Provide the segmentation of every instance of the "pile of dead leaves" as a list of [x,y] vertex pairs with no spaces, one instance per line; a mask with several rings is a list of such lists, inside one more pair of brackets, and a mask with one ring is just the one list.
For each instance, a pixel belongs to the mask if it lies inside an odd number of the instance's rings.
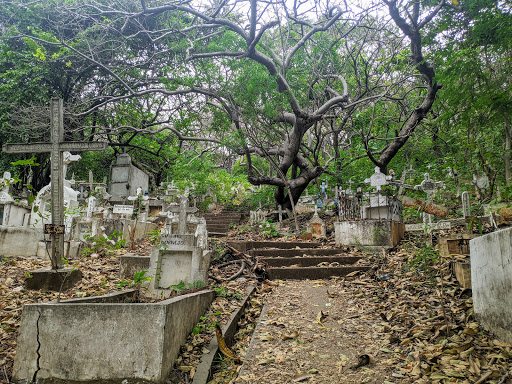
[[352,280],[345,290],[362,300],[381,316],[382,322],[374,325],[381,334],[384,342],[379,351],[390,355],[382,363],[398,368],[395,377],[404,379],[408,382],[421,383],[512,383],[512,345],[498,340],[482,329],[475,319],[470,291],[461,289],[450,271],[450,257],[443,258],[432,248],[410,243],[399,251],[376,260],[379,266],[372,271]]

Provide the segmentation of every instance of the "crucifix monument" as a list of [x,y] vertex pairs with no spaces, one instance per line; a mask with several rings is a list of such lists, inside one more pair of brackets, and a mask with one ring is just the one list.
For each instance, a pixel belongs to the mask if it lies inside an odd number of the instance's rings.
[[89,151],[99,151],[107,149],[107,143],[103,142],[69,141],[64,141],[63,104],[63,99],[52,99],[50,110],[50,130],[51,134],[49,142],[21,143],[16,143],[4,144],[2,150],[7,153],[51,153],[51,178],[52,224],[45,227],[45,233],[51,234],[51,261],[52,269],[56,270],[63,269],[64,244],[64,173],[63,152],[68,151],[76,152]]

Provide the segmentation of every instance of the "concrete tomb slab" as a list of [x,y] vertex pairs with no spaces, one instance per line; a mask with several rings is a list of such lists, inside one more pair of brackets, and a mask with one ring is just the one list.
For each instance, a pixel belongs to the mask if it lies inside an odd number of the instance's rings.
[[345,221],[335,222],[335,241],[336,245],[351,246],[361,246],[380,249],[383,248],[391,248],[396,246],[404,235],[405,227],[403,223],[390,220],[357,220],[355,221]]
[[25,287],[31,290],[54,291],[64,291],[73,287],[82,277],[82,272],[78,269],[67,267],[64,268],[54,269],[43,268],[31,271],[30,272],[30,277],[27,277],[25,281]]
[[[206,290],[181,296],[156,303],[112,303],[118,295],[111,295],[103,300],[99,297],[94,299],[93,303],[82,300],[65,301],[58,303],[44,303],[28,304],[24,306],[22,316],[13,371],[13,382],[26,384],[31,383],[101,383],[118,384],[146,382],[160,384],[165,382],[179,354],[180,348],[196,324],[209,307],[215,295],[213,291]],[[121,301],[126,301],[126,295],[120,296]]]
[[144,270],[148,272],[150,265],[150,256],[139,256],[132,253],[127,254],[120,256],[120,277],[124,279],[133,279],[134,275]]

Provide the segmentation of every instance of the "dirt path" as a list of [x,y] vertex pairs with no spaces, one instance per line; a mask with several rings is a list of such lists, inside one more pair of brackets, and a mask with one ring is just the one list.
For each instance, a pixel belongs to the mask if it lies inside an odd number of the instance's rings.
[[[378,351],[387,345],[380,330],[383,319],[361,299],[353,295],[352,290],[345,290],[343,280],[295,281],[282,282],[274,291],[266,306],[255,331],[252,344],[237,382],[244,383],[288,383],[297,382],[302,379],[311,383],[366,383],[401,382],[391,376],[395,371],[393,366],[388,364],[389,354]],[[359,356],[369,354],[374,361],[367,366],[356,369],[349,368],[357,365]]]

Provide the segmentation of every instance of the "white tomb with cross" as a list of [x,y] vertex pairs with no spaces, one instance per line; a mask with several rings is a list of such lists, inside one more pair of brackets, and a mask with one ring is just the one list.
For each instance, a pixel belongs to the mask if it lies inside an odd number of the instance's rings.
[[3,145],[3,151],[9,153],[51,153],[51,184],[48,186],[51,192],[51,214],[52,222],[50,226],[45,226],[45,232],[51,235],[52,244],[51,249],[51,259],[52,269],[57,270],[62,269],[64,265],[64,235],[65,231],[64,214],[64,194],[65,186],[64,163],[63,152],[67,151],[78,152],[96,150],[105,150],[108,145],[104,142],[94,142],[64,141],[64,126],[63,99],[52,99],[50,109],[50,142],[28,143],[12,143]]
[[402,207],[400,201],[383,194],[382,191],[382,187],[390,184],[392,180],[392,176],[383,174],[380,170],[380,166],[375,167],[375,173],[370,178],[365,179],[365,183],[368,183],[376,189],[376,193],[370,194],[369,205],[361,207],[361,218],[366,219],[375,219],[379,220],[383,219],[388,220],[392,220],[398,222],[402,222]]
[[157,297],[166,297],[172,293],[172,285],[177,285],[182,282],[192,287],[200,283],[206,285],[208,281],[208,270],[211,256],[211,252],[208,248],[208,236],[205,219],[196,217],[192,214],[198,210],[188,206],[188,197],[186,193],[181,196],[179,209],[169,213],[174,215],[168,218],[168,222],[161,232],[161,242],[160,246],[153,247],[151,256],[148,276],[152,279],[147,285],[150,295]]

